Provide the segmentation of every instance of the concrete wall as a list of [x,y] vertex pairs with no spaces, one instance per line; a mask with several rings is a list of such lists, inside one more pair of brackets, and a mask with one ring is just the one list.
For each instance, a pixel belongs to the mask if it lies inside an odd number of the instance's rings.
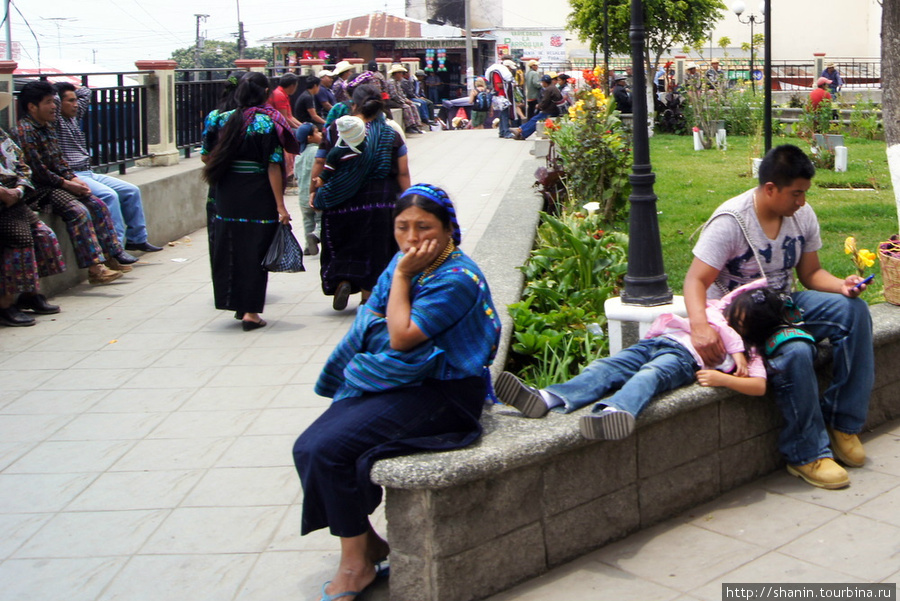
[[[744,397],[723,389],[702,388],[693,384],[655,400],[640,418],[635,435],[621,441],[586,441],[578,433],[579,414],[550,416],[539,420],[524,419],[516,411],[497,406],[483,418],[486,435],[474,446],[450,453],[426,454],[380,461],[373,470],[373,480],[386,486],[386,510],[391,548],[390,601],[467,601],[487,597],[618,539],[680,513],[783,466],[776,446],[781,417],[771,398]],[[876,376],[867,429],[900,417],[900,400],[896,393],[900,384],[900,308],[885,304],[872,307],[875,326]],[[821,349],[818,371],[821,387],[830,372],[830,348]]]
[[[150,242],[161,246],[180,238],[206,225],[205,205],[207,196],[207,186],[200,177],[202,164],[198,155],[172,166],[137,168],[120,178],[140,186]],[[87,270],[78,269],[70,240],[64,222],[55,216],[41,213],[40,217],[55,231],[67,264],[67,271],[61,274],[41,279],[41,291],[51,296],[87,279]],[[109,174],[118,177],[116,173]]]

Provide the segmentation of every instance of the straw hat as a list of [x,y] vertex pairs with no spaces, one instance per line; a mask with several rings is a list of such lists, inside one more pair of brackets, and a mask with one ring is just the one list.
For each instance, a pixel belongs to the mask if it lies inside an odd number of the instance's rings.
[[403,66],[395,63],[387,73],[389,75],[399,72],[404,73],[409,71],[404,67]]
[[334,75],[331,71],[324,69],[320,71],[319,71],[316,76],[320,78],[325,77],[333,77]]
[[517,66],[515,62],[507,59],[502,61],[502,64],[508,68],[514,71],[517,70]]
[[332,71],[332,76],[337,76],[349,70],[353,69],[353,65],[347,61],[339,61],[335,67]]
[[685,69],[688,70],[692,69],[696,69],[697,67],[696,63],[692,62],[689,62],[685,64]]

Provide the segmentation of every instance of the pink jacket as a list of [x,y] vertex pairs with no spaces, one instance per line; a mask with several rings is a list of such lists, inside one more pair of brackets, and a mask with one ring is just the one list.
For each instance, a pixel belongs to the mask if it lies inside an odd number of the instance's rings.
[[[745,352],[745,346],[743,340],[737,332],[729,326],[723,314],[734,298],[746,291],[767,287],[767,279],[761,278],[737,288],[720,299],[707,300],[706,314],[708,323],[719,333],[728,355]],[[659,316],[652,324],[644,338],[665,336],[683,345],[690,351],[698,365],[703,369],[717,369],[727,372],[733,370],[733,360],[727,356],[721,365],[709,366],[704,363],[691,342],[689,319],[670,313],[666,313]],[[751,350],[748,368],[750,377],[765,377],[765,369],[761,357]]]

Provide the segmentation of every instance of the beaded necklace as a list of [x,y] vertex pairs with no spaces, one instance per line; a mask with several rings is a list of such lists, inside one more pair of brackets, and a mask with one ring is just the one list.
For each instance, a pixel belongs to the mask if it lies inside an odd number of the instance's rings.
[[431,264],[418,276],[417,281],[418,281],[434,272],[437,268],[443,264],[456,248],[453,240],[450,240],[445,248],[432,264]]

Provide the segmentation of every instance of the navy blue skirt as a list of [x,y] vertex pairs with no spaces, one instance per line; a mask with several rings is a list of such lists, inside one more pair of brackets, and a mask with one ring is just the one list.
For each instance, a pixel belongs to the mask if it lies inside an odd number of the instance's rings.
[[372,483],[368,475],[375,460],[422,451],[450,450],[467,446],[481,435],[480,417],[486,394],[485,380],[479,376],[457,380],[427,380],[420,386],[396,389],[333,402],[325,412],[299,436],[293,448],[294,460],[304,491],[302,514],[301,535],[327,527],[334,536],[351,537],[364,534],[370,529],[368,517],[381,502],[382,488]]

